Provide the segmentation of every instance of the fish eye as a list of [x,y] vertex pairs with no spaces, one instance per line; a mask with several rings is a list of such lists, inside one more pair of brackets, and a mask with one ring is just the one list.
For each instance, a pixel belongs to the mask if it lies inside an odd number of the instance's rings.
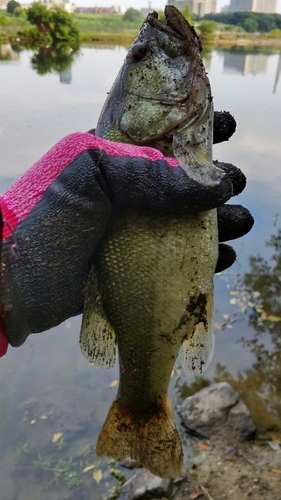
[[142,43],[137,43],[139,44],[134,45],[131,50],[132,56],[134,60],[134,62],[137,62],[143,59],[147,53],[147,45]]

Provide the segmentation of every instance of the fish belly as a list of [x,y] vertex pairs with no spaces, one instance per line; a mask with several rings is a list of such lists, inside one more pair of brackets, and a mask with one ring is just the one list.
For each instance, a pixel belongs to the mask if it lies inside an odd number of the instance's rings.
[[218,255],[217,215],[215,210],[188,216],[183,209],[175,215],[168,214],[128,213],[113,219],[107,230],[99,249],[96,265],[98,287],[105,314],[116,334],[119,355],[120,377],[118,393],[100,435],[97,446],[98,454],[118,458],[129,456],[139,460],[156,475],[163,477],[174,477],[179,474],[182,466],[182,449],[167,396],[168,387],[172,369],[180,348],[183,343],[183,361],[186,372],[201,372],[207,366],[213,350],[212,309],[213,277]]

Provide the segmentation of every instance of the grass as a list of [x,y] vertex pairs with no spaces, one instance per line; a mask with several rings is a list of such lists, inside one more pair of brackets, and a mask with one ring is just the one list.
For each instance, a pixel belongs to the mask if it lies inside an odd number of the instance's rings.
[[107,33],[116,34],[124,32],[130,32],[136,35],[138,31],[142,24],[142,20],[134,22],[123,21],[122,16],[117,14],[110,15],[88,14],[73,14],[73,16],[80,28],[82,34],[87,32],[96,33]]
[[[135,22],[123,21],[122,15],[116,15],[78,14],[73,14],[74,19],[79,26],[81,37],[81,41],[102,41],[105,43],[110,43],[121,44],[129,47],[137,35],[142,24],[142,20],[136,21]],[[17,38],[18,32],[31,27],[30,23],[23,17],[18,17],[10,15],[4,11],[0,15],[0,37],[2,36],[3,40],[8,40],[10,37]],[[1,24],[1,15],[4,20]]]

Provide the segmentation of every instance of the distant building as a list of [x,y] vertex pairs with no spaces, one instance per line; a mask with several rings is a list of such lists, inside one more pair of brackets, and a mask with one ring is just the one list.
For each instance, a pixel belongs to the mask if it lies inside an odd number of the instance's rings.
[[5,10],[7,9],[7,6],[8,0],[0,0],[0,9]]
[[278,6],[278,0],[231,0],[230,6],[225,11],[229,12],[248,11],[252,12],[271,13],[276,13]]
[[[71,13],[74,11],[75,5],[67,0],[35,0],[37,1],[45,6],[45,7],[50,8],[56,5],[62,8],[69,13]],[[27,5],[27,7],[30,7],[31,3],[30,5]]]
[[193,14],[203,17],[205,14],[214,13],[216,12],[216,8],[217,0],[182,0],[184,1],[178,0],[168,0],[168,3],[174,5],[180,9],[181,9],[185,6],[184,5],[188,4]]
[[124,14],[127,9],[121,6],[103,7],[97,7],[99,6],[91,7],[79,7],[75,6],[74,12],[77,13],[98,14],[102,15],[111,14]]
[[148,1],[148,7],[146,8],[142,8],[140,11],[142,15],[142,16],[146,18],[147,17],[149,13],[154,12],[152,11],[157,10],[153,8],[151,4],[153,3],[150,1]]

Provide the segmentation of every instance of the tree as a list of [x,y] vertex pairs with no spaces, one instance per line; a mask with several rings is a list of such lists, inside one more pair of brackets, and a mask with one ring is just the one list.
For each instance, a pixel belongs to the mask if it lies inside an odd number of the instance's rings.
[[257,32],[258,30],[258,22],[254,19],[250,18],[246,18],[242,26],[246,31],[250,33]]
[[58,6],[47,9],[44,5],[37,2],[33,4],[27,11],[26,18],[33,26],[33,28],[24,31],[22,35],[30,39],[47,43],[48,45],[58,43],[68,43],[70,48],[78,48],[80,44],[79,35],[79,30],[71,15]]
[[216,23],[212,21],[202,21],[199,25],[198,30],[202,39],[206,41],[206,40],[210,40],[214,38],[214,34],[216,29]]
[[143,19],[141,12],[133,8],[131,8],[127,9],[127,10],[123,16],[123,20],[126,21],[132,22],[140,20],[141,22]]
[[14,0],[10,0],[7,5],[7,13],[10,13],[8,14],[14,15],[15,9],[19,7],[21,7],[20,3]]
[[281,29],[281,14],[273,14],[254,12],[246,12],[233,12],[217,14],[207,14],[204,16],[204,20],[212,20],[216,22],[239,26],[249,32],[257,31],[260,32],[269,32],[275,29]]

